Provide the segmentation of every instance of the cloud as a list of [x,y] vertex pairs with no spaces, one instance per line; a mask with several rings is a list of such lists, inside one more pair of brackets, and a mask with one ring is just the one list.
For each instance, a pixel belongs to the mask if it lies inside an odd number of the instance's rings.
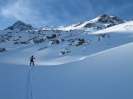
[[30,4],[30,1],[28,0],[18,0],[16,1],[12,2],[14,3],[9,2],[6,6],[1,7],[1,11],[0,15],[1,15],[6,18],[9,19],[21,20],[25,22],[33,23],[37,23],[41,21],[41,18],[37,16],[39,16],[39,12],[32,8]]
[[9,4],[4,7],[1,8],[1,14],[6,17],[10,17],[8,18],[12,17],[16,19],[21,19],[19,20],[23,19],[22,20],[26,19],[28,15],[32,14],[31,10],[30,9],[27,4],[26,2],[26,5],[25,5],[23,0],[19,0],[13,3],[14,4]]
[[[62,11],[56,8],[57,6],[59,6],[59,8],[61,8],[61,5],[59,4],[59,2],[57,2],[56,0],[45,0],[46,1],[38,0],[38,1],[34,0],[32,1],[32,0],[14,0],[14,1],[9,1],[5,6],[3,6],[0,8],[0,15],[3,16],[6,20],[21,20],[21,21],[24,21],[24,22],[32,24],[32,25],[37,26],[37,27],[42,25],[43,26],[44,25],[54,24],[54,25],[58,23],[59,24],[61,23],[61,19],[59,19],[60,16],[64,16],[67,17],[68,15],[65,14],[69,14],[65,10],[63,10],[63,7],[62,7]],[[62,14],[60,14],[60,11],[62,12]],[[63,13],[62,11],[64,11]],[[43,2],[43,3],[42,3]],[[59,6],[60,5],[60,6]]]
[[94,16],[95,12],[94,13],[93,8],[91,2],[87,0],[82,0],[84,1],[78,0],[42,0],[14,0],[16,1],[11,1],[6,4],[6,5],[1,7],[0,10],[0,15],[1,15],[5,18],[9,20],[10,19],[20,20],[38,27],[38,26],[55,25],[61,25],[70,24],[88,19],[92,19],[90,17]]
[[[7,4],[6,2],[3,6],[1,3],[0,12],[0,17],[3,16],[3,18],[9,21],[10,20],[20,20],[33,25],[33,26],[38,27],[49,25],[67,25],[75,23],[81,21],[85,21],[90,20],[102,14],[120,15],[125,12],[126,12],[132,8],[132,2],[131,4],[127,3],[126,4],[124,3],[118,2],[121,3],[116,5],[117,2],[113,2],[106,0],[99,1],[95,0],[91,1],[93,0],[9,0]],[[104,7],[103,5],[104,2]]]

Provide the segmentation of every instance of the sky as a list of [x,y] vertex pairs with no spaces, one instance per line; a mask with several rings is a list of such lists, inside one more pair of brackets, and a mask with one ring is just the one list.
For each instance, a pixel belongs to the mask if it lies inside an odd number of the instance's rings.
[[0,0],[0,30],[4,29],[13,24],[17,21],[20,20],[26,23],[27,24],[31,24],[33,27],[40,28],[38,27],[53,26],[68,25],[77,23],[83,21],[87,21],[95,18],[102,14],[106,14],[110,16],[113,15],[117,16],[121,19],[129,21],[133,19],[133,10],[132,12],[133,6],[133,0]]

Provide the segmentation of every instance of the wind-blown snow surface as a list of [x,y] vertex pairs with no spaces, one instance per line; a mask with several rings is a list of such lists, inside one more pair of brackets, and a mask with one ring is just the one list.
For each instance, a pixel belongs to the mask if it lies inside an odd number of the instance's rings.
[[[88,47],[81,46],[77,47],[71,46],[72,53],[65,55],[59,55],[59,49],[66,45],[63,43],[59,45],[55,45],[51,46],[45,50],[37,51],[39,47],[43,45],[43,43],[37,44],[38,45],[33,44],[22,46],[14,47],[9,43],[10,45],[7,52],[0,53],[0,99],[133,99],[133,57],[133,21],[118,25],[99,31],[86,35],[79,35],[85,38],[92,37],[91,42]],[[29,58],[33,53],[36,57],[35,62],[36,66],[29,66]],[[95,35],[99,35],[100,34],[108,34],[111,36],[108,38],[104,38],[98,41]],[[2,46],[7,46],[3,44]]]
[[3,99],[57,99],[132,99],[133,97],[133,63],[133,50],[132,52],[133,47],[133,43],[132,43],[104,51],[87,57],[77,62],[74,62],[62,65],[52,66],[37,66],[15,65],[11,65],[1,64],[0,69],[0,98]]

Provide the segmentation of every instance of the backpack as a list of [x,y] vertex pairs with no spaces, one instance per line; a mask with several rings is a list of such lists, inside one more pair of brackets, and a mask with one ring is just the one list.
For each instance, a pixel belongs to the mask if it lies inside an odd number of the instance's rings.
[[35,59],[35,57],[33,56],[31,56],[30,59],[31,60]]

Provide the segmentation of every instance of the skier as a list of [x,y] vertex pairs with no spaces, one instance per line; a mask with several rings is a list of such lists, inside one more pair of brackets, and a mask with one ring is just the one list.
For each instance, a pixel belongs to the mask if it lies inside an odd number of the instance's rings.
[[33,65],[34,65],[34,61],[35,57],[32,55],[30,58],[30,66]]

